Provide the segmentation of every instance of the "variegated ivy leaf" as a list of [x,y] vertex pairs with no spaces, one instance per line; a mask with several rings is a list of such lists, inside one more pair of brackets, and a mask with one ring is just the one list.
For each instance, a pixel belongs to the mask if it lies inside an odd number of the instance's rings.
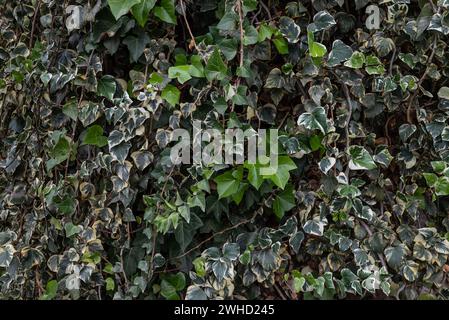
[[371,155],[370,154],[364,147],[360,146],[352,146],[348,149],[348,153],[350,156],[349,168],[352,170],[371,170],[377,168],[377,167]]
[[399,244],[399,245],[392,247],[387,247],[384,251],[385,256],[388,264],[392,269],[398,270],[407,254],[408,249],[407,248],[404,244]]
[[326,11],[319,11],[313,18],[313,23],[311,23],[308,27],[308,31],[315,32],[326,30],[335,25],[336,23],[332,15],[331,15]]
[[326,134],[328,129],[326,113],[325,109],[322,107],[317,107],[311,112],[306,112],[301,115],[298,119],[297,123],[299,124],[297,125],[303,125],[306,129],[313,130],[319,130],[324,134]]
[[324,157],[319,163],[319,167],[321,171],[325,174],[327,174],[330,169],[336,164],[336,159],[333,157]]
[[326,220],[322,220],[321,221],[319,217],[317,217],[312,220],[308,220],[304,225],[303,228],[305,233],[317,236],[322,236],[324,231],[324,227],[328,224]]
[[289,43],[297,43],[299,40],[299,38],[301,30],[299,26],[297,25],[293,19],[285,16],[284,16],[279,19],[279,30],[284,37],[286,38]]
[[385,167],[388,167],[390,164],[393,158],[389,152],[388,149],[384,149],[377,154],[373,156],[374,161],[378,163],[379,163]]
[[419,264],[411,260],[407,260],[404,264],[401,270],[401,272],[404,277],[407,281],[412,282],[416,281],[418,278],[418,276]]
[[340,64],[341,63],[346,61],[350,58],[351,58],[353,51],[351,47],[345,44],[340,40],[335,40],[333,43],[332,47],[332,51],[330,52],[329,57],[327,62],[330,67],[333,67]]

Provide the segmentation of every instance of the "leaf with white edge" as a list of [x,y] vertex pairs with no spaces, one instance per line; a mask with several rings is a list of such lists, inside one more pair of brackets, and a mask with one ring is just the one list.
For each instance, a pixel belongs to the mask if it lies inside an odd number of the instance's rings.
[[106,98],[112,101],[113,100],[116,89],[116,82],[113,76],[105,75],[98,81],[97,90],[97,94]]
[[409,260],[404,263],[404,264],[401,271],[402,274],[407,281],[412,282],[416,281],[418,278],[418,276],[419,264],[411,260]]
[[284,16],[279,19],[279,30],[284,37],[286,38],[289,43],[297,43],[299,40],[300,33],[301,31],[300,27],[296,24],[294,20],[288,17]]
[[213,262],[212,265],[212,270],[214,274],[218,281],[219,282],[223,281],[227,274],[229,267],[225,260],[221,258],[219,258],[219,259]]
[[207,300],[208,298],[205,292],[199,287],[195,285],[192,285],[188,287],[185,298],[187,300]]
[[365,55],[362,53],[358,51],[354,51],[356,52],[353,52],[349,60],[344,63],[344,66],[349,67],[354,69],[358,69],[362,68],[365,62]]
[[306,129],[313,130],[317,129],[318,130],[325,134],[327,133],[328,129],[326,113],[325,109],[322,107],[317,107],[311,112],[306,112],[302,114],[301,115],[298,119],[298,125],[303,125]]
[[326,11],[319,11],[313,18],[313,23],[311,23],[308,27],[308,31],[315,32],[326,30],[330,28],[335,25],[336,25],[336,21],[334,20],[333,16]]
[[345,44],[340,40],[335,40],[333,43],[332,50],[329,55],[329,57],[327,63],[330,67],[333,67],[338,65],[346,61],[350,58],[351,58],[353,51],[351,47]]
[[351,146],[348,151],[349,156],[350,154],[350,159],[349,166],[350,170],[372,170],[376,168],[378,168],[377,167],[372,157],[369,153],[364,147],[360,146]]
[[152,163],[154,159],[154,155],[151,152],[147,151],[136,151],[131,154],[131,156],[138,170],[143,171],[148,165]]
[[290,237],[289,242],[289,244],[293,251],[297,254],[299,253],[299,250],[302,243],[305,237],[303,232],[301,231],[299,231],[294,234],[294,235]]
[[393,247],[387,247],[384,251],[384,252],[388,265],[392,268],[396,270],[400,267],[406,255],[407,251],[407,249],[404,244],[400,244],[400,245]]
[[449,100],[449,87],[446,87],[444,86],[440,88],[438,92],[438,97],[441,99]]
[[324,157],[319,163],[319,167],[321,171],[325,174],[327,174],[330,169],[336,164],[336,159],[333,157]]
[[378,163],[384,166],[384,167],[388,167],[390,164],[393,158],[389,152],[388,149],[381,150],[378,154],[374,155],[373,160]]
[[10,264],[12,261],[15,251],[13,246],[9,244],[5,245],[0,247],[0,267],[4,268],[8,268]]
[[319,217],[317,217],[312,220],[309,220],[304,224],[303,229],[305,233],[317,236],[322,236],[324,233],[324,228],[327,224],[328,223],[324,221],[319,219]]

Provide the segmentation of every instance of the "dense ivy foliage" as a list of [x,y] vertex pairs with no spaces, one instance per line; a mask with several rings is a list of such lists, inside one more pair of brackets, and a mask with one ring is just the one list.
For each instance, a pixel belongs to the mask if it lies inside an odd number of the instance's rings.
[[[449,0],[307,0],[301,1],[257,0],[0,0],[0,299],[335,299],[352,298],[385,299],[439,299],[448,297],[449,215],[449,66],[448,62]],[[192,120],[202,120],[205,128],[279,129],[279,142],[282,150],[277,171],[271,175],[258,175],[258,164],[224,165],[174,164],[170,161],[171,135],[175,128],[192,129]],[[380,23],[376,28],[367,28],[367,19],[378,19]]]

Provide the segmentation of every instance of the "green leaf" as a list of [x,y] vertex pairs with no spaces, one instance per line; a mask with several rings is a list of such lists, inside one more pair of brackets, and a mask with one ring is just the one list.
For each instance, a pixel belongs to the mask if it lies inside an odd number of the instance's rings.
[[168,74],[170,79],[174,79],[176,78],[179,82],[179,83],[183,84],[192,78],[191,74],[190,73],[191,66],[187,65],[181,65],[179,66],[169,67]]
[[61,135],[58,139],[56,144],[53,149],[49,152],[49,156],[51,159],[47,161],[46,165],[47,171],[49,171],[57,165],[69,159],[70,155],[71,148],[69,140],[65,136]]
[[75,225],[71,222],[69,222],[65,224],[64,227],[66,233],[66,237],[69,238],[81,232],[81,228],[79,226]]
[[133,6],[140,3],[142,1],[140,0],[108,0],[109,8],[110,6],[111,11],[117,21],[121,16],[122,16],[128,13]]
[[172,85],[167,85],[162,92],[161,97],[167,101],[170,105],[174,107],[175,106],[179,103],[181,93],[178,88]]
[[238,172],[243,170],[242,166],[237,169],[232,171],[228,171],[221,175],[216,177],[214,180],[217,185],[217,190],[219,195],[219,199],[226,198],[231,196],[239,191],[241,179],[241,175]]
[[317,107],[310,113],[306,112],[306,113],[301,114],[297,121],[298,125],[302,125],[306,128],[310,130],[315,130],[315,129],[319,130],[324,134],[326,134],[328,129],[327,123],[327,119],[325,109],[322,107]]
[[55,280],[50,280],[48,283],[47,281],[45,293],[40,297],[40,300],[51,300],[55,298],[57,294],[58,284],[59,283]]
[[175,9],[175,1],[173,0],[161,0],[160,6],[156,6],[153,11],[155,16],[159,18],[161,20],[165,22],[173,24],[177,24],[176,14]]
[[275,28],[274,28],[270,26],[265,23],[263,23],[259,26],[258,35],[258,42],[262,42],[266,40],[267,39],[271,39],[271,38],[275,31]]
[[[278,165],[276,169],[271,168],[270,172],[271,171],[275,171],[273,174],[263,175],[263,179],[269,179],[277,186],[282,189],[284,189],[288,182],[290,178],[289,170],[290,171],[297,169],[297,166],[291,158],[287,156],[280,156],[278,159]],[[269,168],[264,168],[267,169]]]
[[308,30],[307,36],[308,34],[308,41],[309,53],[312,58],[322,58],[327,52],[327,51],[326,47],[322,44],[314,41],[314,36],[313,32],[309,31]]
[[134,17],[141,27],[144,27],[148,19],[149,14],[155,5],[157,0],[140,0],[140,3],[139,3],[135,5],[131,8],[131,11]]
[[105,75],[98,81],[97,90],[97,94],[100,96],[106,97],[107,99],[112,100],[114,96],[116,89],[116,82],[113,76]]
[[130,53],[130,58],[131,62],[137,62],[140,57],[143,53],[147,44],[150,43],[150,39],[146,32],[142,32],[138,35],[140,36],[135,36],[131,35],[126,37],[123,41],[123,42],[127,47]]
[[272,40],[277,50],[281,55],[285,55],[289,53],[288,43],[287,42],[284,38],[280,37],[277,37]]
[[106,146],[108,144],[108,140],[107,137],[103,136],[104,131],[102,127],[98,125],[94,125],[87,129],[87,131],[85,135],[84,136],[82,143],[84,145],[94,145],[101,148],[102,147]]
[[238,16],[235,12],[231,11],[226,13],[225,13],[217,25],[217,28],[220,30],[229,31],[233,31],[237,29],[237,26]]
[[372,157],[369,153],[364,147],[360,146],[351,146],[348,151],[348,153],[350,156],[349,168],[352,170],[371,170],[377,168],[377,167]]
[[358,51],[354,51],[349,60],[344,63],[345,66],[355,69],[359,69],[363,67],[363,65],[365,62],[365,58],[364,54]]
[[114,291],[115,287],[115,282],[113,278],[109,277],[105,279],[106,283],[106,290],[109,291]]
[[289,186],[285,188],[285,190],[277,195],[276,195],[275,199],[273,203],[273,209],[277,217],[280,219],[285,215],[285,213],[292,209],[296,206],[294,193],[293,188],[290,184]]
[[223,60],[221,56],[220,51],[217,47],[210,57],[205,68],[205,75],[208,81],[212,82],[212,81],[216,80],[220,81],[226,78],[227,74],[227,67]]

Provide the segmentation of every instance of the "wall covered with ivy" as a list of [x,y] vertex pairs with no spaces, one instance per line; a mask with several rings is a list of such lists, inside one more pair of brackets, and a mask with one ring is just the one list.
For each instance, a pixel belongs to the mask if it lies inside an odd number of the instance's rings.
[[[0,299],[440,299],[449,298],[449,80],[448,39],[449,31],[449,0],[313,0],[295,1],[265,0],[0,0]],[[191,129],[194,120],[202,121],[203,129],[277,129],[280,153],[275,173],[260,174],[261,163],[221,164],[173,164],[170,158],[174,129]]]

